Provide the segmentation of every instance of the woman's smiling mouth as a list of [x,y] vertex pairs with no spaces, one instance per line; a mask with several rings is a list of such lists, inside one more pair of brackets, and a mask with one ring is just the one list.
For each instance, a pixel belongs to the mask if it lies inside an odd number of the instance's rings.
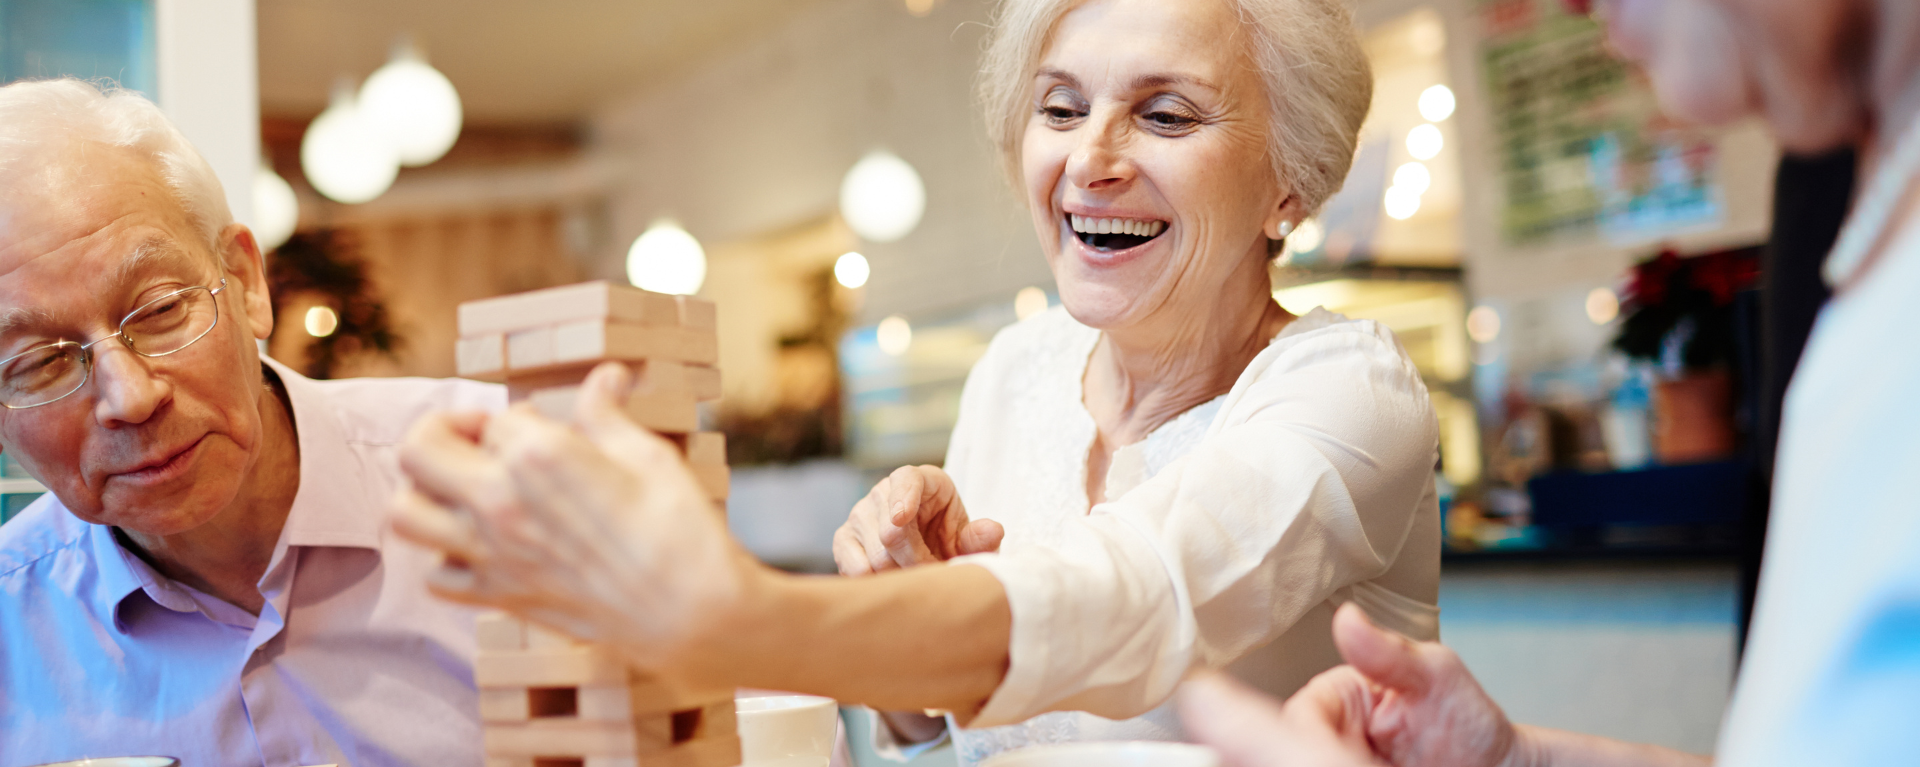
[[1153,240],[1166,230],[1167,222],[1157,220],[1084,216],[1075,214],[1067,214],[1069,226],[1079,240],[1097,251],[1114,252],[1126,250]]

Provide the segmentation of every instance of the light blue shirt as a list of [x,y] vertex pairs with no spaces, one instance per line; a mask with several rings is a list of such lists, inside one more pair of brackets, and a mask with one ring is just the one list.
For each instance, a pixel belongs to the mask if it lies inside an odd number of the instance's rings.
[[385,530],[385,509],[401,483],[395,448],[415,417],[440,408],[500,409],[506,398],[499,386],[456,380],[396,379],[313,381],[269,361],[285,385],[299,434],[301,483],[260,588],[267,602],[259,617],[161,575],[120,544],[113,529],[81,522],[50,493],[0,529],[0,767],[11,767],[87,757],[151,754],[174,756],[193,767],[340,765],[479,765],[483,759],[473,674],[473,611],[430,597],[423,585],[433,559]]
[[[1867,227],[1853,220],[1828,266],[1844,288],[1821,313],[1790,387],[1784,413],[1776,482],[1753,631],[1718,753],[1723,765],[1884,765],[1920,763],[1920,222],[1890,231],[1876,264],[1861,258],[1882,234],[1870,215]],[[1904,195],[1904,184],[1894,184],[1861,201],[1855,212],[1891,214]]]

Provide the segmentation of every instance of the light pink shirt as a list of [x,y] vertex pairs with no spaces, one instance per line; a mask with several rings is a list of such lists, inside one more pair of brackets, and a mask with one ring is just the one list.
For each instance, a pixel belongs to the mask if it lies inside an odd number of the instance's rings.
[[50,493],[0,529],[0,767],[100,756],[162,754],[194,766],[259,765],[479,765],[481,741],[472,671],[474,612],[429,596],[423,584],[432,556],[399,540],[384,527],[385,508],[402,481],[396,457],[398,443],[417,416],[439,409],[502,409],[506,398],[501,386],[458,380],[406,379],[311,380],[268,360],[286,386],[298,432],[301,483],[260,589],[267,602],[259,617],[162,576],[124,548],[112,529],[79,521]]

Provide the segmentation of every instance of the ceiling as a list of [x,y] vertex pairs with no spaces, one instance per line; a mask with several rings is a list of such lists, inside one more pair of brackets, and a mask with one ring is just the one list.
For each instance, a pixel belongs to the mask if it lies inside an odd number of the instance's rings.
[[265,116],[305,117],[323,110],[336,78],[348,75],[357,84],[384,62],[397,35],[411,35],[430,63],[447,75],[461,95],[468,121],[488,123],[551,123],[580,121],[599,101],[637,89],[718,48],[782,23],[813,0],[475,0],[258,0],[260,104]]

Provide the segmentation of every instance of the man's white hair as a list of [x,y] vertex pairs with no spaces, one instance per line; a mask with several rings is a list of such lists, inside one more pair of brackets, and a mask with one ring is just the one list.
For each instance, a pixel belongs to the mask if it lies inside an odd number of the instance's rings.
[[63,150],[74,142],[89,142],[132,149],[152,163],[211,252],[218,258],[220,232],[234,222],[221,184],[209,164],[154,103],[135,91],[69,78],[20,81],[0,87],[0,178],[13,185],[35,176],[46,164],[63,162]]
[[[1268,156],[1276,176],[1312,212],[1339,190],[1351,165],[1360,128],[1370,106],[1373,83],[1370,66],[1359,41],[1347,0],[1225,0],[1237,9],[1252,48],[1250,53],[1264,80],[1269,105]],[[1032,97],[1033,78],[1059,19],[1086,0],[1005,0],[996,13],[977,86],[989,133],[1016,188],[1021,185],[1020,146],[1025,127],[1037,108]]]

